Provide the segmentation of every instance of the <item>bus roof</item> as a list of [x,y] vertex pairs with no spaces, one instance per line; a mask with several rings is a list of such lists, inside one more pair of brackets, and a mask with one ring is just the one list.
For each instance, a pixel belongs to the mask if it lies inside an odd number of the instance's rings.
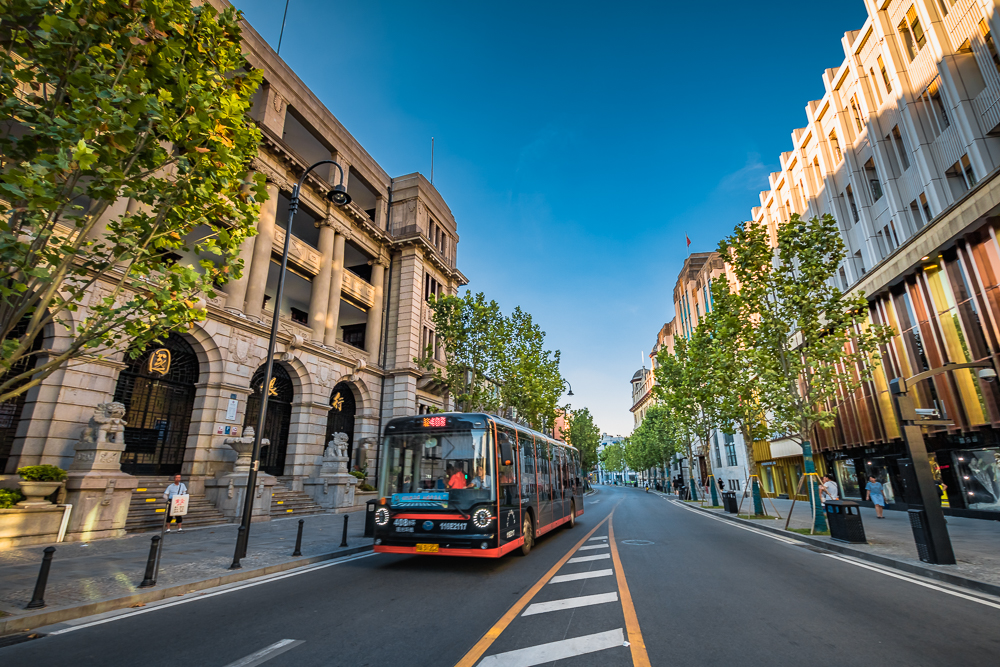
[[577,449],[568,443],[553,438],[523,425],[498,416],[486,413],[473,413],[448,412],[444,413],[433,413],[394,418],[386,424],[386,431],[391,426],[402,426],[411,424],[428,417],[460,417],[466,419],[474,419],[478,418],[506,426],[522,433],[528,434],[556,445],[568,449],[576,450]]

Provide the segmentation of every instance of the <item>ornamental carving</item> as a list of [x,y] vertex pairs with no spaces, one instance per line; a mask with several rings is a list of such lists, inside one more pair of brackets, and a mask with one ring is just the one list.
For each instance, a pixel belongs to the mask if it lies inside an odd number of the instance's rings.
[[251,159],[251,169],[264,175],[267,182],[275,184],[282,190],[289,190],[290,186],[287,177],[276,169],[258,157]]
[[230,340],[230,346],[229,348],[231,359],[242,365],[252,366],[254,367],[259,366],[262,357],[254,354],[254,336],[246,333],[237,331],[233,335]]

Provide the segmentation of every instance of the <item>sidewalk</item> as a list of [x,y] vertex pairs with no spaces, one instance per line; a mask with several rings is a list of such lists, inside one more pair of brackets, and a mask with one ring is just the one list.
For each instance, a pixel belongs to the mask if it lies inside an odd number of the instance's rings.
[[[236,524],[216,525],[165,534],[156,587],[144,589],[137,588],[143,578],[153,533],[140,533],[118,539],[52,544],[56,548],[45,594],[46,609],[30,611],[23,609],[31,599],[46,543],[0,550],[0,633],[44,625],[28,618],[37,615],[66,620],[143,602],[287,569],[372,548],[372,539],[363,537],[365,512],[361,510],[346,514],[324,514],[302,517],[304,524],[301,556],[292,557],[298,526],[297,516],[252,524],[247,557],[242,560],[242,570],[230,571],[238,529]],[[344,517],[349,515],[348,548],[340,548]]]
[[[956,559],[957,565],[932,565],[919,560],[907,512],[886,510],[884,520],[877,520],[874,508],[860,508],[864,529],[868,544],[846,544],[834,541],[828,536],[815,535],[811,536],[784,531],[785,522],[793,501],[776,499],[764,499],[765,509],[768,515],[774,515],[774,507],[780,514],[781,520],[740,520],[752,525],[781,531],[785,535],[815,544],[829,547],[833,550],[874,560],[887,559],[896,562],[894,566],[912,572],[919,572],[933,577],[935,572],[985,583],[1000,589],[1000,522],[959,517],[947,517],[948,529]],[[811,509],[808,502],[798,501],[795,505],[789,527],[808,530],[812,521]],[[746,514],[751,501],[745,498],[740,514]],[[702,510],[734,518],[722,510]],[[701,508],[698,503],[685,503],[697,507]]]

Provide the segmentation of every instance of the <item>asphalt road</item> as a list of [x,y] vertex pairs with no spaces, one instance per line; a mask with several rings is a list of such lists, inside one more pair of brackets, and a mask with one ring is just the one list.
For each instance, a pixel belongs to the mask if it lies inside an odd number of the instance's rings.
[[97,625],[79,621],[73,630],[0,649],[0,663],[7,665],[187,667],[318,666],[520,666],[548,664],[612,667],[628,665],[861,665],[1000,665],[1000,601],[847,560],[704,515],[651,492],[601,486],[574,529],[560,529],[542,538],[527,558],[510,555],[498,561],[371,554],[183,603],[131,611]]

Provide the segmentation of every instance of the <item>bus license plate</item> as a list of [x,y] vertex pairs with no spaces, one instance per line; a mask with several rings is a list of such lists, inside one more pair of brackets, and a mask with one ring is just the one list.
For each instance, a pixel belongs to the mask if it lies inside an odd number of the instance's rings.
[[439,544],[416,544],[416,553],[439,553]]

